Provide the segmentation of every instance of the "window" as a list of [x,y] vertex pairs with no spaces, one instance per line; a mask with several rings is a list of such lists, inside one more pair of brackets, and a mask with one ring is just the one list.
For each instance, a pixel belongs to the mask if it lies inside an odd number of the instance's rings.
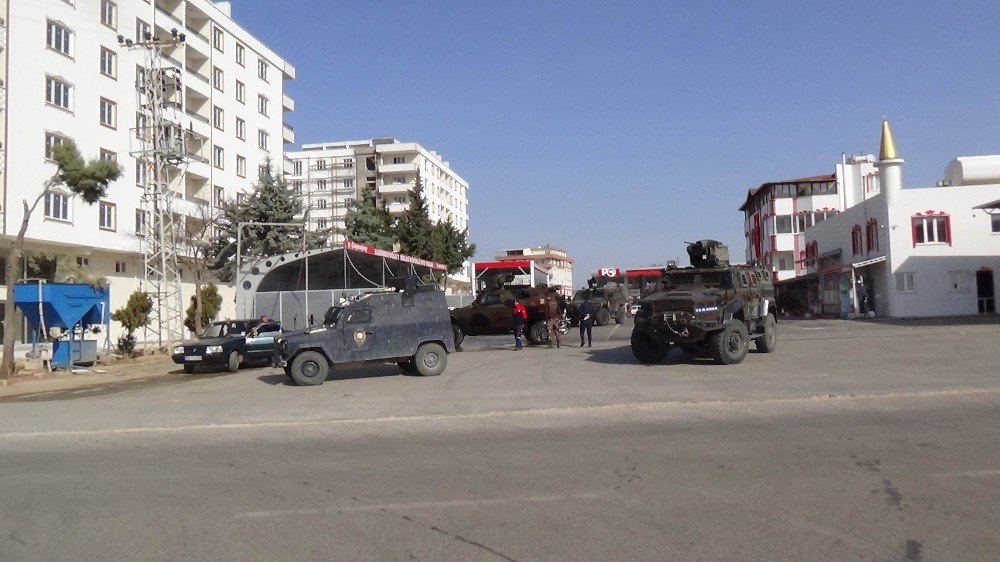
[[236,43],[235,50],[235,55],[236,63],[241,66],[245,66],[245,48],[241,43]]
[[100,52],[100,70],[101,74],[114,79],[117,77],[117,56],[115,52],[102,46]]
[[46,29],[46,43],[49,48],[59,52],[69,57],[73,57],[73,33],[69,28],[48,19]]
[[258,59],[258,77],[266,82],[268,81],[268,64],[262,59]]
[[99,205],[99,229],[106,230],[112,231],[116,230],[116,206],[112,203],[102,201]]
[[879,226],[877,220],[873,218],[869,220],[866,226],[865,247],[867,252],[875,252],[879,251],[879,242],[878,238]]
[[118,23],[118,8],[116,3],[110,0],[102,0],[101,5],[101,23],[113,29],[117,29]]
[[151,38],[150,29],[149,25],[143,21],[137,18],[135,26],[135,41],[140,42]]
[[214,88],[220,91],[224,91],[224,73],[221,69],[217,67],[213,67],[213,71],[212,75],[213,77],[212,83]]
[[76,263],[78,267],[89,267],[89,257],[87,256],[77,256],[76,259]]
[[316,169],[319,170],[324,170],[327,168],[327,164],[326,160],[322,159],[318,159],[316,163]]
[[327,219],[318,219],[317,222],[317,228],[323,230],[321,229],[325,229],[328,227],[328,223]]
[[140,209],[136,209],[135,216],[135,234],[137,237],[141,237],[145,236],[147,228],[146,214],[144,210]]
[[245,202],[246,197],[245,193],[237,193],[236,198],[237,205],[241,205]]
[[859,225],[855,225],[852,229],[852,254],[857,255],[863,253],[864,249],[862,241],[861,226]]
[[813,213],[809,212],[802,213],[794,215],[794,233],[803,233],[805,230],[813,225]]
[[296,180],[292,182],[292,186],[295,192],[299,194],[303,193],[302,192],[302,181],[300,180]]
[[236,172],[239,177],[246,177],[246,160],[244,156],[237,155],[236,160]]
[[127,267],[125,261],[115,261],[115,272],[118,273],[123,274],[127,273]]
[[301,175],[302,173],[303,168],[302,161],[300,160],[296,160],[294,161],[293,162],[293,174],[296,175]]
[[393,179],[393,183],[397,184],[401,184],[405,183],[406,179],[405,176],[395,176]]
[[779,215],[775,217],[775,234],[787,234],[792,232],[792,217],[789,215]]
[[235,87],[236,100],[240,103],[245,103],[245,84],[237,79]]
[[72,102],[73,86],[57,78],[46,76],[46,103],[60,107],[67,110],[72,111]]
[[949,289],[952,292],[970,292],[970,271],[949,271],[950,286]]
[[344,179],[343,182],[343,187],[346,188],[353,188],[355,184],[355,180],[353,179]]
[[344,169],[345,168],[353,168],[355,164],[353,158],[345,158],[343,162]]
[[897,272],[895,275],[896,292],[915,292],[915,275],[911,272]]
[[215,207],[222,207],[225,199],[225,192],[223,186],[214,186],[214,201]]
[[258,130],[258,145],[260,149],[264,150],[268,150],[269,136],[267,132],[263,130]]
[[246,130],[246,122],[242,118],[236,117],[236,137],[241,140],[245,140]]
[[220,130],[224,130],[224,113],[223,109],[217,106],[213,106],[213,125],[216,129]]
[[105,98],[101,98],[99,103],[100,123],[101,125],[115,129],[117,126],[117,104],[113,101],[109,100]]
[[405,163],[405,157],[401,156],[394,156],[393,159],[393,164],[401,164]]
[[99,152],[99,156],[100,160],[104,161],[117,162],[117,153],[106,149],[101,148]]
[[224,148],[217,146],[213,146],[213,166],[219,169],[224,169]]
[[991,217],[991,233],[1000,233],[1000,213],[995,213],[990,215]]
[[68,139],[60,135],[53,133],[45,132],[45,158],[51,160],[53,156],[53,149],[55,146],[63,144]]
[[912,217],[913,245],[924,244],[951,244],[950,227],[950,216],[942,212],[934,211],[929,211],[925,213],[920,213]]
[[69,196],[63,193],[51,191],[46,193],[45,198],[45,203],[44,216],[48,218],[65,221],[69,221]]
[[213,47],[220,52],[224,52],[224,31],[217,27],[213,27],[212,38]]
[[269,101],[266,97],[262,95],[258,95],[258,112],[266,117],[268,115],[269,105]]
[[317,205],[319,209],[326,209],[327,207],[327,203],[328,203],[326,199],[318,199],[317,201]]
[[144,187],[146,182],[146,163],[142,160],[135,160],[135,180],[137,186]]
[[135,118],[135,132],[136,138],[143,138],[147,134],[146,125],[146,116],[141,113],[136,113]]
[[317,189],[322,190],[327,190],[328,188],[328,181],[324,179],[322,179],[317,181]]

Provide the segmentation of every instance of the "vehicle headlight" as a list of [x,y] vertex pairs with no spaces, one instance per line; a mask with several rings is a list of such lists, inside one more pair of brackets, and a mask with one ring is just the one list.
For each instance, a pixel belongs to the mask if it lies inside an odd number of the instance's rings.
[[183,354],[184,352],[184,347],[182,346],[175,346],[177,347],[173,347],[172,353],[176,355]]
[[206,349],[206,353],[209,354],[214,354],[219,353],[220,355],[223,351],[223,347],[220,345],[213,345],[211,346],[207,346]]
[[284,339],[279,339],[277,343],[278,350],[281,355],[287,355],[288,351],[288,342]]

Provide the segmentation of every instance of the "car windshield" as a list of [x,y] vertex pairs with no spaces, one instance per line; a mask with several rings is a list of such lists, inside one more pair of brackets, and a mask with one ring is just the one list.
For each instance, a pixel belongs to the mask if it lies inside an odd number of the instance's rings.
[[323,324],[325,326],[332,326],[336,325],[339,318],[340,314],[344,307],[333,306],[329,308],[324,315]]
[[667,273],[663,275],[661,282],[662,290],[667,291],[679,288],[689,288],[695,286],[726,288],[732,288],[731,275],[727,272],[720,271],[698,272],[692,272],[683,272]]
[[204,338],[227,337],[234,337],[243,335],[246,331],[246,322],[236,321],[231,321],[227,322],[218,322],[209,325],[200,337]]

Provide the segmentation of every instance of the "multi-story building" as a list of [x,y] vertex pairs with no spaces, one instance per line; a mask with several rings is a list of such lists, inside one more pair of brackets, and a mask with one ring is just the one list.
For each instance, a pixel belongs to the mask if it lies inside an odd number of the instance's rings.
[[[32,216],[26,235],[26,251],[74,256],[93,273],[109,279],[112,310],[121,307],[133,291],[146,285],[140,240],[146,221],[141,200],[147,180],[139,139],[152,125],[144,116],[136,90],[148,81],[149,52],[135,45],[151,39],[184,36],[184,41],[162,49],[162,66],[172,78],[170,91],[165,93],[162,111],[173,138],[184,139],[173,151],[166,188],[172,191],[172,210],[182,226],[206,220],[221,203],[252,190],[260,166],[270,158],[280,170],[284,143],[294,142],[294,134],[283,118],[295,105],[285,93],[284,80],[294,79],[295,68],[231,19],[230,3],[205,0],[11,0],[0,3],[3,49],[0,66],[5,103],[0,108],[3,141],[0,184],[3,190],[2,235],[8,240],[16,236],[23,217],[21,200],[33,201],[56,168],[49,157],[53,146],[71,138],[85,157],[118,161],[125,174],[110,186],[105,200],[91,206],[59,189],[52,189]],[[182,275],[182,301],[186,304],[194,289]],[[232,298],[224,298],[225,306],[231,306]]]
[[334,228],[333,244],[342,243],[347,207],[360,193],[365,186],[371,187],[391,214],[399,216],[409,208],[409,193],[414,187],[416,178],[419,173],[432,222],[449,221],[460,231],[468,228],[468,184],[437,152],[428,150],[414,142],[404,143],[392,138],[374,138],[369,140],[315,143],[303,145],[301,150],[287,153],[292,169],[284,176],[290,186],[302,195],[311,226],[315,229]]
[[527,261],[534,262],[535,267],[546,272],[548,276],[548,286],[556,288],[563,295],[569,297],[573,296],[573,264],[575,260],[568,256],[567,250],[549,245],[535,247],[499,250],[495,258],[496,262],[504,262]]

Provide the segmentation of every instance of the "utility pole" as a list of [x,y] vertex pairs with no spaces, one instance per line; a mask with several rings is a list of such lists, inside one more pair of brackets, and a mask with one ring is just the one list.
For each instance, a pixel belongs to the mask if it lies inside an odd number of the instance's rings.
[[[182,72],[180,68],[164,66],[163,49],[184,45],[186,35],[173,28],[166,37],[155,35],[152,27],[141,31],[142,35],[134,41],[119,35],[118,40],[121,47],[144,52],[144,64],[136,83],[137,106],[140,116],[133,131],[139,147],[129,153],[135,158],[143,176],[137,180],[143,186],[142,209],[136,225],[143,252],[143,283],[154,302],[151,325],[144,338],[147,342],[156,340],[160,346],[183,339],[183,311],[180,272],[178,264],[178,228],[172,209],[173,192],[170,188],[171,172],[183,182],[183,165],[188,159],[187,141],[201,137],[180,125],[183,103]],[[156,335],[148,333],[155,328]]]

